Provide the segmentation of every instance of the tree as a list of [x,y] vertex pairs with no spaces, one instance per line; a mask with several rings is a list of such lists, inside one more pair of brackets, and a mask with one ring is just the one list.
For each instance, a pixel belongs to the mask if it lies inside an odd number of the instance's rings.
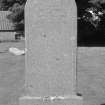
[[27,0],[7,0],[7,1],[9,5],[8,10],[11,11],[11,15],[10,13],[7,17],[10,21],[14,23],[14,26],[15,30],[20,31],[18,30],[23,31],[24,31],[24,9],[26,1]]
[[7,0],[0,0],[0,10],[7,10]]
[[105,46],[105,37],[104,39],[105,35],[105,0],[77,0],[78,14],[78,39],[77,37],[78,41],[78,45],[81,46]]
[[7,17],[10,21],[14,23],[14,28],[17,30],[23,30],[24,32],[24,8],[26,1],[27,0],[0,0],[0,10],[6,10],[7,12],[7,10],[11,11],[11,15],[10,13]]

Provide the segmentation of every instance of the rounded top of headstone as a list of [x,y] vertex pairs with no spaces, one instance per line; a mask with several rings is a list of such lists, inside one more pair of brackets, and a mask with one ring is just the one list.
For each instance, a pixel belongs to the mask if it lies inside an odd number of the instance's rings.
[[[59,3],[65,4],[65,3],[71,6],[72,5],[72,6],[76,6],[76,3],[75,0],[27,0],[27,2],[26,2],[26,6],[25,6],[27,8],[27,7],[33,7],[33,6],[36,6],[36,4],[42,4],[43,3],[47,5],[47,4],[50,4],[51,3],[59,2]],[[46,3],[48,3],[46,4]]]

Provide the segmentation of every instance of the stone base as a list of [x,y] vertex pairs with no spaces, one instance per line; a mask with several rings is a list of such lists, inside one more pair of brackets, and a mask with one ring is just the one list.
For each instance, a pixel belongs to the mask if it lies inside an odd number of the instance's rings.
[[32,97],[28,96],[20,97],[19,102],[21,103],[18,105],[83,105],[83,101],[82,97],[78,96],[74,96],[76,95],[72,96],[67,96],[61,97],[63,96],[55,97],[43,97],[45,98],[41,97]]

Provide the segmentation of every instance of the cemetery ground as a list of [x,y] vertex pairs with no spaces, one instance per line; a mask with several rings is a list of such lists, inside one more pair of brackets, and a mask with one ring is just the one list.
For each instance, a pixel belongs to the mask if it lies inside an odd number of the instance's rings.
[[23,45],[25,44],[24,41],[16,42],[14,40],[13,33],[3,33],[3,34],[2,36],[2,32],[0,35],[0,39],[4,42],[0,43],[0,105],[18,105],[18,98],[22,92],[24,81],[24,76],[25,64],[25,60],[24,55],[22,56],[17,56],[12,54],[8,52],[8,49],[11,47],[15,47],[20,49],[24,49],[25,46]]
[[[19,102],[18,99],[21,95],[23,93],[24,83],[25,64],[25,57],[24,55],[20,56],[17,56],[12,54],[8,52],[8,49],[11,47],[15,47],[20,49],[24,49],[25,45],[25,42],[23,41],[16,42],[12,41],[13,42],[9,41],[11,38],[12,40],[12,35],[8,35],[8,40],[7,38],[5,34],[3,38],[2,35],[0,37],[3,41],[4,39],[7,40],[1,43],[0,44],[0,105],[19,105],[18,102]],[[98,56],[96,56],[95,61],[90,62],[89,60],[91,59],[90,52],[91,54],[93,53],[86,50],[82,51],[83,49],[84,48],[79,48],[78,63],[77,67],[78,81],[77,88],[78,92],[82,93],[84,100],[84,105],[100,105],[101,103],[105,103],[105,64],[103,64],[104,60],[105,60],[102,56],[97,62]],[[95,63],[97,63],[96,68],[94,69],[90,69],[93,67],[94,68]],[[99,65],[101,61],[102,63],[101,65]],[[4,33],[7,34],[9,33]],[[93,54],[94,56],[94,53]]]

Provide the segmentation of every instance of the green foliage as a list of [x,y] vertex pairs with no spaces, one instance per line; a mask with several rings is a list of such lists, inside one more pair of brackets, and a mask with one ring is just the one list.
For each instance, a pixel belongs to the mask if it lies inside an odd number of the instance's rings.
[[96,4],[94,3],[100,3],[101,4],[105,3],[105,0],[90,0],[89,2]]
[[18,23],[21,22],[24,18],[24,5],[14,4],[13,7],[9,8],[9,9],[11,12],[11,14],[7,16],[8,19],[14,23]]
[[90,3],[96,6],[97,7],[105,9],[105,0],[89,0],[89,4]]
[[7,12],[7,10],[11,11],[11,15],[10,13],[7,17],[10,21],[14,23],[14,28],[17,30],[23,30],[24,32],[24,9],[26,1],[27,0],[0,0],[0,10],[6,10]]
[[12,4],[11,8],[10,6],[9,9],[12,13],[10,15],[9,14],[7,18],[14,23],[14,28],[17,30],[23,30],[24,32],[24,8],[26,0],[16,0],[14,3],[14,0],[9,0]]

